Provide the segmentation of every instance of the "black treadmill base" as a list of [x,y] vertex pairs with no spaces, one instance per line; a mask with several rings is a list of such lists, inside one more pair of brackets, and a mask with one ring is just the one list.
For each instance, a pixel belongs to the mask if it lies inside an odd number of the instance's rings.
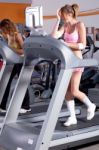
[[65,144],[53,147],[48,149],[49,150],[78,150],[80,148],[87,147],[85,146],[91,145],[97,143],[99,143],[99,136],[91,138],[90,138],[86,140],[87,139],[81,140],[78,142],[78,141],[67,144]]
[[68,127],[66,127],[62,124],[66,121],[66,118],[62,118],[62,122],[61,119],[59,120],[56,126],[56,130],[65,131],[69,131],[80,130],[91,127],[99,125],[99,114],[96,114],[94,118],[93,119],[88,121],[85,117],[79,118],[77,118],[77,122],[78,120],[77,125],[72,125]]

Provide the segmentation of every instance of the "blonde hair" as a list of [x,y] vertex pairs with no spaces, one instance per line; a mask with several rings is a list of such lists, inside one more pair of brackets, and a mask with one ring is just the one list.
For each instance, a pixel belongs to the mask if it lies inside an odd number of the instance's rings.
[[65,12],[67,14],[71,13],[74,19],[75,18],[78,16],[79,12],[79,5],[77,4],[73,4],[71,5],[67,4],[60,9],[62,16]]

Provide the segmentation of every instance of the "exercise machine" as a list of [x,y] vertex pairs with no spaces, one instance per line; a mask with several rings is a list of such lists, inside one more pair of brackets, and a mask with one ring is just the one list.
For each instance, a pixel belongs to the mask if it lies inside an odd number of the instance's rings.
[[[25,54],[25,59],[24,64],[22,69],[16,86],[9,106],[6,115],[4,122],[4,124],[1,130],[0,141],[0,145],[9,150],[47,150],[52,147],[61,146],[65,144],[65,148],[72,145],[74,143],[79,144],[84,142],[87,143],[89,139],[95,138],[99,136],[99,125],[97,118],[97,114],[94,119],[95,120],[90,121],[90,123],[84,119],[84,121],[82,117],[76,127],[67,128],[61,126],[59,120],[58,122],[58,117],[64,100],[65,94],[67,90],[69,84],[73,69],[77,67],[82,67],[99,65],[97,61],[92,59],[86,60],[82,60],[76,57],[70,49],[63,43],[49,36],[42,35],[35,32],[35,34],[31,34],[31,36],[25,40],[23,48],[24,48]],[[57,59],[57,58],[61,60],[61,67],[60,71],[55,87],[46,115],[45,119],[42,125],[35,124],[26,122],[18,122],[17,120],[21,105],[27,88],[28,88],[34,68],[37,63],[41,58],[44,59],[53,60]]]
[[[93,65],[97,65],[97,62],[92,60],[88,61],[79,59],[74,56],[71,50],[64,44],[59,41],[48,36],[32,35],[25,41],[24,45],[25,55],[25,62],[18,80],[18,82],[13,95],[11,101],[10,105],[8,109],[2,130],[0,138],[0,145],[3,145],[10,150],[18,149],[19,148],[27,150],[29,149],[46,150],[51,146],[51,147],[58,144],[57,140],[63,141],[66,140],[66,133],[65,131],[61,133],[60,131],[56,131],[50,146],[50,141],[52,137],[52,134],[56,125],[56,124],[61,107],[65,96],[65,92],[68,87],[73,68],[78,67],[82,67],[86,65],[86,66]],[[41,129],[41,130],[35,126],[36,127],[32,127],[32,124],[22,122],[20,123],[16,122],[21,105],[22,101],[31,78],[32,73],[35,65],[39,60],[38,56],[41,58],[54,60],[54,59],[58,58],[60,59],[62,64],[61,66],[61,70],[53,93],[46,116],[45,120]],[[78,137],[77,132],[75,136],[77,136],[78,139]],[[75,139],[73,135],[73,137],[73,138],[75,142]],[[84,135],[82,138],[85,137]],[[60,137],[61,139],[58,138]]]
[[18,55],[10,48],[9,47],[3,40],[0,40],[0,54],[2,58],[3,64],[0,71],[0,103],[1,103],[5,90],[11,74],[14,64],[21,63],[23,62],[24,58]]

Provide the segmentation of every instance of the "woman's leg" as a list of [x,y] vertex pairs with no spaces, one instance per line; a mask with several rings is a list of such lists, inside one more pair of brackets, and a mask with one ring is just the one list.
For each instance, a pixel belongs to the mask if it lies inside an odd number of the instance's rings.
[[[2,113],[5,109],[6,111],[6,106],[9,94],[12,81],[16,74],[19,76],[21,69],[23,64],[15,64],[10,77],[9,81],[7,85],[7,87],[4,94],[0,107],[1,108],[0,110]],[[22,113],[28,112],[26,111],[31,109],[30,108],[29,95],[29,93],[28,88],[27,90],[22,104],[22,108],[26,109],[26,110],[22,110]]]
[[[31,110],[30,107],[30,100],[28,88],[25,95],[25,96],[23,100],[23,102],[21,108],[20,113],[25,113]],[[17,74],[19,77],[20,72],[22,68],[23,64],[18,64],[17,67]]]
[[9,94],[11,85],[13,79],[16,74],[16,66],[14,65],[10,78],[5,91],[1,104],[0,103],[1,112],[4,112],[1,110],[6,110],[6,106]]
[[93,104],[85,94],[79,90],[79,88],[82,72],[81,71],[77,71],[73,73],[71,80],[71,91],[72,95],[80,100],[86,105],[88,109],[87,110],[88,114],[87,112],[87,120],[91,120],[94,116],[95,112],[95,108],[96,108],[95,104]]
[[75,104],[72,93],[71,92],[71,83],[68,88],[68,90],[66,94],[66,100],[68,111],[69,109],[70,116],[64,124],[64,126],[71,126],[69,125],[77,124],[77,121],[75,111]]
[[29,93],[28,89],[27,89],[23,102],[21,107],[24,109],[29,110],[30,110],[30,106],[29,97]]

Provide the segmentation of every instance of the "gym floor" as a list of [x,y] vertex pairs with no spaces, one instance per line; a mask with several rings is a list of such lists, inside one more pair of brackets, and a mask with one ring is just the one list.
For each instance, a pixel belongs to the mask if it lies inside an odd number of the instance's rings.
[[93,142],[95,143],[86,144],[85,146],[81,146],[72,148],[64,149],[66,148],[60,149],[62,148],[55,148],[51,150],[61,150],[59,149],[64,150],[99,150],[99,142]]
[[90,144],[80,147],[76,148],[72,148],[68,150],[99,150],[99,142],[91,144]]
[[[95,143],[94,143],[90,145],[87,145],[82,147],[76,148],[78,147],[69,149],[67,150],[99,150],[99,142]],[[0,147],[0,150],[6,150],[4,149]],[[55,149],[54,148],[54,150],[55,150]],[[65,149],[64,148],[64,150],[65,150]]]

